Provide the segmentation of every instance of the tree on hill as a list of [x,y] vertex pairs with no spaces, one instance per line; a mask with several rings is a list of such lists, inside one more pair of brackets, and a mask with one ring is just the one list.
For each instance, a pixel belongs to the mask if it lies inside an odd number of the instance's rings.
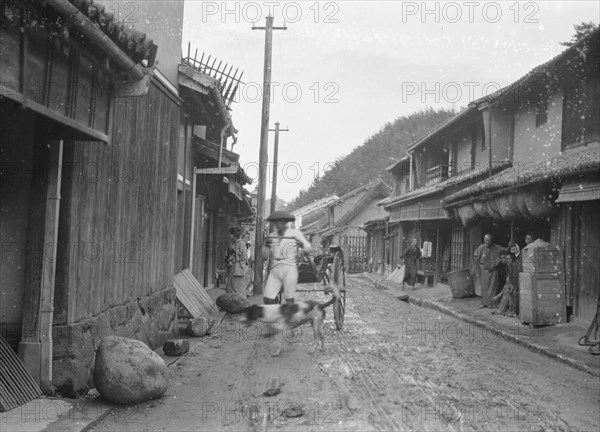
[[564,46],[571,47],[594,31],[599,26],[590,21],[591,22],[583,22],[580,24],[576,24],[573,26],[575,30],[575,34],[572,36],[570,41],[564,42],[559,43]]
[[355,148],[347,155],[336,160],[328,170],[320,178],[316,178],[308,188],[301,190],[298,196],[286,206],[288,210],[294,210],[317,200],[335,194],[341,196],[380,177],[391,185],[392,179],[386,168],[396,160],[405,155],[407,146],[455,115],[456,111],[443,109],[437,110],[430,108],[397,119],[384,125],[376,134],[369,137],[365,140],[364,144]]

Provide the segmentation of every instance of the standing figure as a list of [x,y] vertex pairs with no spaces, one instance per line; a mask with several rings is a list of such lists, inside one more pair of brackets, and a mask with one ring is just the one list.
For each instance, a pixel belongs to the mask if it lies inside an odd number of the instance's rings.
[[405,261],[405,274],[403,282],[407,282],[412,288],[415,284],[417,279],[417,260],[421,258],[421,251],[417,244],[418,242],[417,238],[413,238],[410,243],[402,257]]
[[228,275],[226,289],[226,293],[236,293],[246,299],[246,286],[245,282],[246,270],[247,265],[246,264],[247,259],[246,254],[246,245],[242,239],[242,229],[239,227],[230,227],[230,244],[228,256]]
[[513,317],[518,316],[519,312],[519,273],[522,269],[521,263],[519,257],[512,252],[508,256],[510,261],[508,264],[508,272],[507,283],[510,282],[509,297],[509,301],[508,316]]
[[246,282],[246,286],[247,296],[253,295],[254,286],[253,288],[254,276],[255,250],[254,246],[248,238],[246,242],[247,252],[247,265]]
[[312,248],[310,244],[304,236],[298,229],[287,228],[287,222],[296,220],[293,215],[284,211],[276,211],[268,217],[267,221],[275,223],[276,230],[268,236],[265,248],[269,248],[263,253],[268,252],[270,263],[270,267],[264,291],[264,304],[273,304],[277,303],[276,297],[283,286],[284,296],[287,303],[294,303],[294,299],[298,280],[298,269],[296,263],[298,248],[298,244],[300,244],[305,254],[312,252]]
[[487,233],[484,237],[484,243],[478,247],[474,253],[474,263],[479,266],[481,273],[481,290],[482,308],[487,307],[492,307],[494,304],[494,296],[499,292],[498,265],[500,261],[499,255],[502,248],[500,246],[493,243],[493,236]]

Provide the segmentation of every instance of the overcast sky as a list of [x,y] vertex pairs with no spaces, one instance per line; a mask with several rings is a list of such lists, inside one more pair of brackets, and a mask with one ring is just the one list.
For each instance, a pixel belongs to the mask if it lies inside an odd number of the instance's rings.
[[[463,107],[469,102],[516,80],[537,65],[550,59],[565,49],[558,42],[569,40],[574,31],[573,24],[588,21],[598,22],[600,13],[598,1],[530,2],[427,2],[399,2],[349,1],[327,2],[207,2],[185,0],[183,43],[191,42],[193,51],[206,52],[245,71],[238,101],[232,105],[233,122],[239,131],[235,152],[239,153],[249,175],[255,178],[259,151],[265,32],[251,29],[253,21],[258,19],[257,26],[264,26],[266,17],[272,9],[276,26],[282,26],[286,18],[287,30],[273,32],[271,128],[277,120],[291,131],[280,133],[278,196],[289,202],[333,161],[349,153],[388,122],[426,107]],[[269,160],[272,160],[274,133],[269,138]]]

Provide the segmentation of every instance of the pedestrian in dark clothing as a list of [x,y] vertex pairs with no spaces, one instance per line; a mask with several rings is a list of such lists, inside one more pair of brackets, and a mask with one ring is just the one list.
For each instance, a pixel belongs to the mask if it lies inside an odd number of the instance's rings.
[[497,266],[500,261],[499,253],[502,248],[498,245],[493,243],[493,238],[491,234],[484,235],[484,243],[475,250],[474,257],[474,262],[478,267],[478,279],[480,284],[481,290],[482,307],[494,307],[494,302],[493,297],[497,295],[499,290],[499,283],[501,283],[498,278]]
[[499,287],[503,287],[507,278],[507,259],[508,251],[505,249],[501,249],[499,253],[499,262],[497,266],[498,279]]
[[501,293],[494,297],[494,301],[500,300],[500,304],[497,311],[492,312],[492,314],[497,313],[502,315],[507,314],[512,317],[516,316],[515,310],[518,306],[516,304],[516,297],[518,294],[518,277],[520,264],[513,253],[508,253],[505,258],[506,276],[504,285]]
[[421,253],[420,249],[417,245],[418,242],[416,238],[413,238],[402,257],[405,261],[405,274],[403,282],[407,282],[410,286],[414,286],[416,282],[417,278],[417,260],[421,258]]

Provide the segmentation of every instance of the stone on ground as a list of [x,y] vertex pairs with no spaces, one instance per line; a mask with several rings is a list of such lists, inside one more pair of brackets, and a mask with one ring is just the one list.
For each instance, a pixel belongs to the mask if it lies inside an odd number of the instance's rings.
[[181,356],[189,351],[189,341],[186,339],[171,339],[166,341],[163,345],[163,350],[166,355],[173,356]]
[[113,336],[102,338],[96,352],[93,378],[96,389],[103,397],[112,402],[119,404],[133,404],[160,397],[166,392],[168,386],[167,367],[163,360],[144,343],[137,340]]
[[216,303],[219,308],[227,312],[232,313],[238,313],[242,311],[242,310],[251,306],[250,302],[245,298],[236,293],[228,293],[220,295],[216,300]]
[[207,335],[214,321],[212,321],[205,317],[201,316],[191,320],[186,329],[187,334],[193,337],[201,337]]

